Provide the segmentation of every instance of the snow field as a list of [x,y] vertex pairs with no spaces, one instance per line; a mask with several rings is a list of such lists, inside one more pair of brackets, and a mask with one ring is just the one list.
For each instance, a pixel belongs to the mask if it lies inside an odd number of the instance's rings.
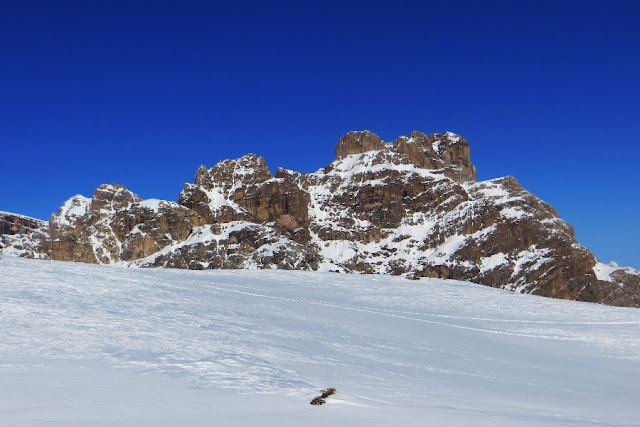
[[[587,425],[596,424],[637,425],[640,416],[637,401],[640,391],[640,314],[639,310],[540,298],[455,281],[431,280],[410,281],[399,277],[270,270],[196,271],[125,268],[4,257],[0,262],[0,390],[0,425],[327,425]],[[326,387],[335,387],[338,393],[318,408],[308,402]]]

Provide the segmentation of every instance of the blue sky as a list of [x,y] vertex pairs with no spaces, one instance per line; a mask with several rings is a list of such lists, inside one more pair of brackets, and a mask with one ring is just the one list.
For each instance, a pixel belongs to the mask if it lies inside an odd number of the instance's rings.
[[552,204],[575,229],[578,239],[603,261],[640,267],[639,185],[640,85],[640,3],[632,1],[448,2],[256,2],[172,1],[24,1],[3,1],[0,17],[0,181],[0,209],[45,219],[73,194],[90,195],[100,183],[120,183],[145,198],[175,200],[185,182],[192,182],[197,166],[254,152],[265,157],[269,166],[311,172],[332,162],[336,140],[349,130],[370,129],[388,141],[417,129],[426,133],[451,131],[467,137],[480,180],[513,174],[526,189]]

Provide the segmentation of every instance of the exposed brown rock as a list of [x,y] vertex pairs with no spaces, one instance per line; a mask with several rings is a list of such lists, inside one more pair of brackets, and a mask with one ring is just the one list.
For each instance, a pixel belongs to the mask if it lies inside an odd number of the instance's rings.
[[2,212],[0,212],[0,235],[30,234],[41,229],[44,223],[44,221],[39,220],[25,216]]
[[283,179],[273,179],[258,185],[239,188],[233,193],[233,200],[249,212],[257,222],[274,222],[291,231],[308,226],[308,206],[310,199],[309,194],[303,191],[297,186]]
[[194,243],[181,246],[171,252],[158,256],[152,261],[140,265],[145,266],[198,269],[235,269],[251,267],[274,268],[289,270],[316,270],[321,260],[313,247],[308,247],[295,242],[275,233],[271,228],[260,224],[240,223],[227,223],[201,227],[196,234],[203,235],[210,233],[216,234],[216,239],[194,239]]
[[445,175],[459,182],[476,181],[476,171],[470,160],[470,148],[468,142],[463,137],[450,133],[434,134],[428,135],[414,130],[409,137],[401,137],[391,143],[393,151],[405,157],[408,162],[421,168],[435,170],[442,169]]
[[4,212],[0,212],[0,248],[4,248],[8,247],[7,253],[26,257],[37,258],[44,258],[42,243],[49,238],[48,233],[47,223],[44,221],[20,215]]
[[103,184],[95,190],[91,203],[91,208],[93,211],[104,210],[109,210],[114,211],[128,206],[133,203],[141,201],[141,199],[136,195],[123,186],[115,184]]
[[158,201],[143,204],[139,197],[121,185],[107,184],[99,187],[91,200],[78,195],[66,202],[57,215],[52,216],[49,223],[51,238],[43,244],[49,259],[95,263],[107,263],[137,260],[157,252],[166,246],[183,241],[188,237],[194,225],[198,225],[201,219],[196,212],[172,202]]
[[379,136],[372,132],[368,131],[352,131],[340,138],[337,144],[335,159],[338,160],[353,154],[358,154],[374,150],[381,150],[385,148],[386,144],[382,142]]

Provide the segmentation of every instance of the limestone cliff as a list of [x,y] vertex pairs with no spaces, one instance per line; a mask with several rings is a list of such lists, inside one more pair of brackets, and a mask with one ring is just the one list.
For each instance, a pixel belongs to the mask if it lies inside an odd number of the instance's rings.
[[576,240],[572,227],[559,218],[555,209],[522,188],[512,176],[477,183],[467,140],[450,132],[430,135],[415,132],[387,144],[370,131],[345,134],[337,143],[335,161],[311,175],[279,168],[274,177],[262,158],[254,154],[221,162],[210,168],[201,165],[192,184],[186,184],[177,201],[142,200],[123,186],[111,184],[100,186],[91,197],[73,196],[49,222],[49,233],[39,233],[29,256],[45,256],[52,259],[138,266],[200,269],[213,268],[280,268],[404,275],[411,278],[436,277],[465,280],[522,293],[624,306],[640,306],[640,272],[601,264]]

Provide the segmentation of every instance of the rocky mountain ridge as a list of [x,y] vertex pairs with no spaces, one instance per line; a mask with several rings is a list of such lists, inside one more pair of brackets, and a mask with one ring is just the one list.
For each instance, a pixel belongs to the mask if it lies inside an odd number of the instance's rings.
[[3,252],[11,255],[35,258],[46,258],[41,243],[49,238],[48,222],[14,213],[0,211],[0,246],[3,250]]
[[427,135],[418,131],[387,144],[369,130],[345,134],[337,143],[335,160],[323,169],[309,174],[279,168],[274,176],[262,158],[254,154],[221,162],[210,168],[201,166],[196,173],[194,183],[185,185],[176,202],[142,199],[121,185],[102,184],[90,199],[79,195],[70,199],[49,220],[48,231],[21,235],[33,243],[23,255],[62,260],[137,266],[201,269],[218,268],[280,268],[404,275],[410,277],[436,277],[465,280],[519,292],[623,306],[640,306],[640,272],[600,264],[586,248],[576,242],[573,230],[552,207],[522,188],[512,176],[477,183],[467,140],[450,132]]

